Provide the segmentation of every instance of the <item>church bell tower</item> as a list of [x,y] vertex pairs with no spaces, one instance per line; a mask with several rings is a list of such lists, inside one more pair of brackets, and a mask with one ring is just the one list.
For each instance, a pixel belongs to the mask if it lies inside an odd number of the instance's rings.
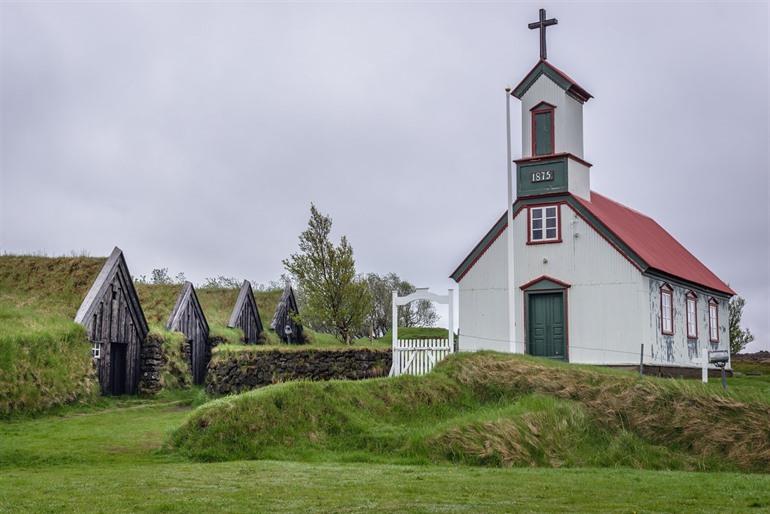
[[558,19],[546,19],[544,8],[539,10],[539,21],[528,24],[530,29],[540,29],[540,60],[525,77],[510,93],[521,101],[522,113],[521,125],[522,143],[522,158],[516,161],[516,198],[525,198],[547,195],[569,193],[590,200],[590,164],[583,159],[583,106],[592,96],[566,74],[548,62],[547,57],[545,32],[547,27],[558,24]]

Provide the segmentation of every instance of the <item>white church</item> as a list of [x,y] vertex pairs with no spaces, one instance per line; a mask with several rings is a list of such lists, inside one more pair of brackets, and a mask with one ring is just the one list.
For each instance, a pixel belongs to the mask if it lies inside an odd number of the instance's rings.
[[[541,60],[509,94],[521,101],[521,158],[513,161],[511,212],[504,212],[450,276],[459,287],[459,347],[461,351],[491,350],[529,354],[578,363],[626,366],[644,364],[663,374],[697,373],[708,350],[729,349],[728,302],[735,292],[652,218],[591,190],[591,164],[584,159],[583,136],[583,105],[593,97],[575,81],[547,61],[544,27],[558,23],[547,19],[541,9],[540,21],[529,25],[541,33]],[[508,216],[512,216],[512,231],[508,231]],[[509,250],[509,232],[513,242]]]

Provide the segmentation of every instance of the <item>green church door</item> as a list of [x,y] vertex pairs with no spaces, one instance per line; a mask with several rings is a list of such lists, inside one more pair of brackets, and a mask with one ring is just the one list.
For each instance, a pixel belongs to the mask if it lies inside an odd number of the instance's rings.
[[528,294],[528,351],[531,355],[547,357],[557,359],[565,359],[566,353],[564,302],[563,293]]

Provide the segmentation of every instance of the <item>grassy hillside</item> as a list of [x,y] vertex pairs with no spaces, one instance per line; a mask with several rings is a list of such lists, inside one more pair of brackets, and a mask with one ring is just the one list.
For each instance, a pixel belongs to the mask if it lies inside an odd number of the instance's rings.
[[173,435],[171,444],[185,455],[200,460],[266,459],[357,460],[409,463],[440,462],[444,461],[500,466],[622,466],[647,469],[736,470],[763,471],[770,469],[770,404],[750,394],[746,397],[718,394],[696,382],[636,378],[633,374],[550,362],[519,356],[482,353],[458,355],[446,360],[429,376],[354,382],[286,383],[214,401],[198,409]]
[[[231,344],[240,344],[242,337],[240,330],[228,328],[227,325],[238,295],[239,289],[235,288],[196,288],[196,292],[211,330],[211,335]],[[178,296],[182,288],[182,284],[137,284],[136,288],[146,317],[149,323],[159,328],[164,328]],[[262,322],[266,330],[268,329],[282,292],[281,290],[255,292],[254,295]],[[278,339],[271,334],[266,336],[266,343],[278,343]]]
[[66,258],[2,255],[0,259],[0,415],[7,415],[13,412],[32,412],[75,401],[92,399],[98,392],[90,357],[90,344],[82,327],[76,324],[72,320],[82,300],[105,261],[101,258],[76,257]]
[[[52,257],[0,255],[0,302],[18,307],[26,312],[33,311],[42,315],[44,319],[55,317],[69,319],[73,318],[84,297],[106,260],[105,258],[78,257]],[[30,328],[36,328],[34,319],[29,318]]]
[[636,470],[624,468],[559,469],[541,468],[506,468],[435,465],[398,465],[331,461],[325,462],[251,461],[209,463],[191,462],[176,453],[160,451],[166,432],[179,426],[189,414],[190,402],[199,401],[200,393],[197,389],[163,394],[158,400],[102,398],[97,406],[67,408],[55,415],[0,423],[0,512],[400,512],[451,512],[455,513],[504,512],[757,512],[770,507],[770,474],[705,473]]

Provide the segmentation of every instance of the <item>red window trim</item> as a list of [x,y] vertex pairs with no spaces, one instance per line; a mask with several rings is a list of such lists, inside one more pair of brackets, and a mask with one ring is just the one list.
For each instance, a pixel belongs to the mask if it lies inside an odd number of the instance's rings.
[[[709,324],[709,341],[715,343],[719,343],[719,302],[712,297],[708,302],[709,308],[708,314]],[[712,304],[715,308],[716,328],[716,339],[712,338],[711,312],[711,308]]]
[[[686,319],[686,331],[688,339],[698,339],[698,335],[697,310],[697,295],[693,291],[689,291],[686,295],[685,305]],[[695,326],[695,334],[690,334],[689,330],[690,322],[690,315],[688,303],[690,299],[693,301],[695,305],[694,314],[695,318],[694,328]]]
[[568,283],[555,278],[548,275],[540,275],[540,276],[518,287],[522,290],[526,290],[539,283],[546,280],[552,282],[557,285],[562,289],[566,289],[571,287],[571,284]]
[[[531,110],[531,155],[534,157],[538,157],[550,155],[554,155],[556,151],[555,142],[555,133],[554,129],[555,121],[555,107],[545,102],[542,102]],[[535,127],[535,123],[536,115],[546,113],[551,112],[550,120],[551,152],[547,154],[537,154],[536,149],[537,137]],[[544,105],[548,107],[540,107],[540,105]]]
[[[660,319],[661,333],[664,335],[674,335],[673,297],[673,289],[668,283],[664,283],[660,288]],[[663,304],[663,294],[668,294],[670,298],[669,307],[671,323],[671,332],[665,330],[663,312],[664,305]]]
[[[535,204],[526,206],[527,212],[527,245],[553,244],[562,242],[561,221],[561,203],[545,203],[541,204]],[[545,208],[547,207],[556,207],[557,239],[549,240],[540,240],[532,241],[531,212],[532,208]],[[543,231],[545,231],[545,225],[543,225]],[[545,224],[545,215],[543,218]]]

